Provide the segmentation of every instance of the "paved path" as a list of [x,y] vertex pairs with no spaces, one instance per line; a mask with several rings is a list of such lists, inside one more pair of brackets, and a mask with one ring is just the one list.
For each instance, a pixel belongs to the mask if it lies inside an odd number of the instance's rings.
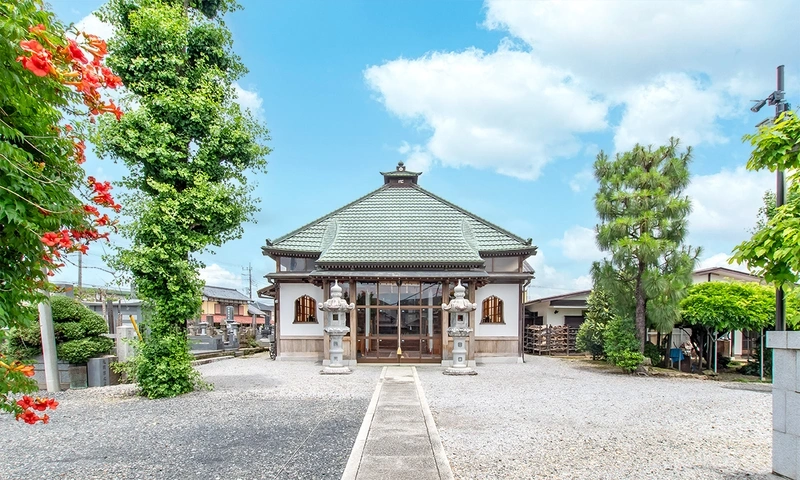
[[412,479],[417,480],[451,480],[453,476],[415,368],[404,366],[390,366],[384,368],[355,443],[343,476],[342,480],[374,480],[390,478],[394,480]]

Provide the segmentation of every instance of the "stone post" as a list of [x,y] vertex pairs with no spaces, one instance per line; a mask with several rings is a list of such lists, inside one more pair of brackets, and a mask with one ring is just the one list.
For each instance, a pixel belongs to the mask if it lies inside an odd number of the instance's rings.
[[772,377],[773,383],[772,389],[773,409],[772,454],[772,469],[774,473],[790,479],[796,480],[800,479],[800,331],[769,331],[767,335],[767,347],[773,349]]
[[342,294],[342,289],[338,284],[338,279],[331,288],[331,294],[330,298],[320,305],[319,309],[326,312],[326,326],[323,330],[329,335],[330,341],[330,347],[329,349],[330,361],[329,365],[324,367],[321,374],[348,374],[352,371],[343,364],[343,337],[350,332],[350,328],[346,326],[345,320],[347,314],[355,308],[354,303],[347,304],[345,300],[341,298]]
[[477,304],[471,303],[465,297],[466,288],[461,285],[460,279],[458,285],[454,288],[455,298],[450,300],[450,304],[442,304],[443,312],[450,313],[451,319],[450,326],[447,330],[449,336],[453,337],[454,341],[452,360],[452,366],[446,369],[443,373],[447,375],[475,375],[478,373],[468,366],[468,358],[466,346],[466,339],[469,338],[472,328],[469,327],[469,321],[470,313],[476,310]]

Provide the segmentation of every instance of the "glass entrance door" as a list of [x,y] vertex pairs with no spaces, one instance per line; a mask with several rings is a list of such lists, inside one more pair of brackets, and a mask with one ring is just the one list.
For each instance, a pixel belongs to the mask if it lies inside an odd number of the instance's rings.
[[441,326],[441,283],[400,282],[384,282],[378,283],[358,282],[357,287],[357,339],[358,361],[365,362],[439,362],[441,358],[442,335]]

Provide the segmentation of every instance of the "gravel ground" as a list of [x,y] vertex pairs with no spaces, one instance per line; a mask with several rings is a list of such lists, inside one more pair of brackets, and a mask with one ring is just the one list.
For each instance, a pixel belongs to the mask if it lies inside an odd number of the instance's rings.
[[418,367],[419,376],[456,478],[465,479],[563,478],[568,479],[698,479],[778,478],[771,475],[771,396],[769,392],[738,388],[736,384],[688,379],[650,378],[600,372],[572,361],[533,356],[524,364],[479,366],[476,377],[453,377],[441,375],[442,368]]
[[0,422],[0,435],[4,451],[0,461],[0,479],[173,479],[182,478],[227,479],[340,478],[343,471],[380,374],[380,368],[359,368],[348,376],[321,376],[319,365],[297,362],[275,362],[261,355],[222,361],[198,367],[205,379],[215,385],[214,391],[196,392],[172,399],[149,400],[134,396],[130,385],[68,391],[54,395],[60,403],[49,424],[32,426],[6,419]]

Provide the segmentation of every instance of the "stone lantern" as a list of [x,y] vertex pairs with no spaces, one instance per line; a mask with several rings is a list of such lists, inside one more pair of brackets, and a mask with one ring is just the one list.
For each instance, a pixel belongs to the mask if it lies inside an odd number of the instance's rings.
[[324,367],[321,373],[326,374],[348,374],[352,371],[343,364],[343,337],[350,332],[350,328],[346,326],[346,315],[356,307],[353,303],[348,304],[342,297],[342,289],[338,284],[338,279],[331,288],[331,297],[319,306],[319,309],[326,312],[326,326],[323,330],[330,335],[330,361],[329,365]]
[[458,284],[455,288],[455,298],[451,299],[449,304],[442,304],[442,309],[446,312],[450,312],[450,326],[447,330],[449,336],[453,337],[454,341],[453,354],[453,363],[451,367],[446,369],[443,373],[449,375],[475,375],[478,373],[468,366],[466,344],[466,340],[472,330],[469,326],[469,314],[477,309],[477,304],[471,303],[465,297],[466,289],[459,280]]

